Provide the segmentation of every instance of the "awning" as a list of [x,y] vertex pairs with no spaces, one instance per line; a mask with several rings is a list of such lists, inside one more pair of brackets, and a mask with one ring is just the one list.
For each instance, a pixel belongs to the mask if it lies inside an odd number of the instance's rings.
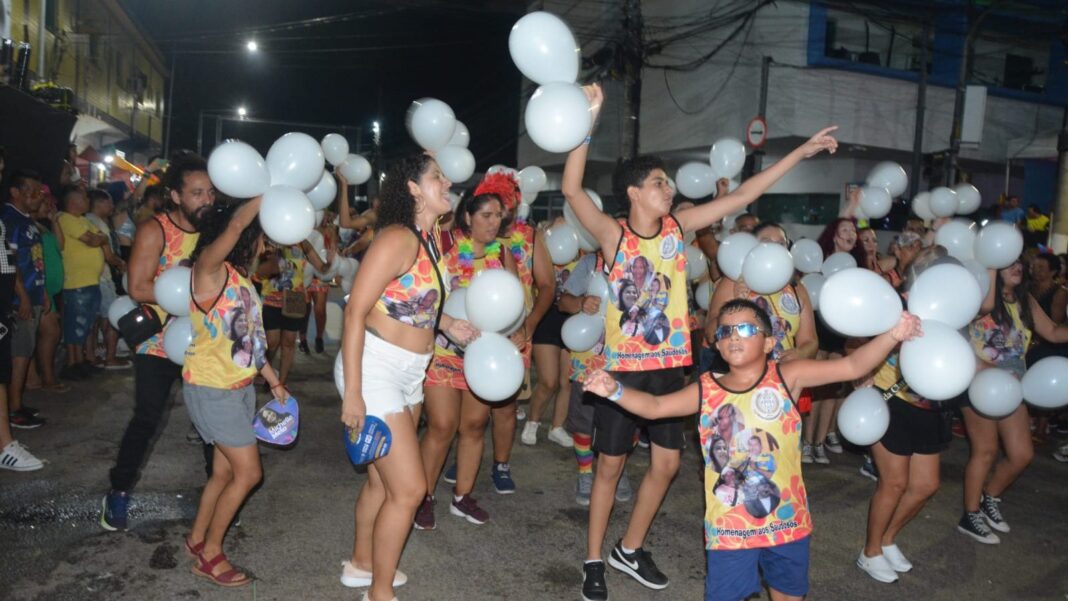
[[1058,158],[1057,141],[1060,130],[1048,130],[1031,135],[1010,140],[1007,145],[1007,159],[1054,159]]
[[112,125],[98,118],[80,113],[71,134],[71,140],[80,150],[88,146],[93,146],[98,148],[110,145],[127,138],[128,135]]

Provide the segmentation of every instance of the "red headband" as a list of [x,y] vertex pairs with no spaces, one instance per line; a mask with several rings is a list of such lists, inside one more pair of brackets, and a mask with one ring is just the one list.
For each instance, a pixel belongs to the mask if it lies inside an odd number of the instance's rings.
[[504,208],[510,211],[514,210],[519,200],[519,193],[518,182],[513,176],[500,172],[491,174],[485,176],[475,189],[474,195],[491,194],[498,196],[503,204]]

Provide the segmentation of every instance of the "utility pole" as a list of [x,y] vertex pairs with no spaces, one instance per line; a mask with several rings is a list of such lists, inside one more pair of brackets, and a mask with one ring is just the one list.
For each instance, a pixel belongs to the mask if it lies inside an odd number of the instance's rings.
[[[758,109],[758,116],[766,121],[766,116],[770,68],[773,61],[772,56],[764,56],[762,60],[760,91]],[[762,159],[764,155],[764,151],[760,148],[753,151],[753,173],[759,173],[762,169]]]
[[1052,212],[1053,220],[1049,244],[1057,254],[1068,251],[1068,109],[1065,109],[1062,118],[1062,129],[1058,136],[1057,148],[1059,159],[1058,163],[1057,196]]
[[921,166],[923,150],[926,93],[927,89],[927,70],[928,54],[927,50],[930,22],[925,18],[922,31],[921,46],[919,83],[917,93],[913,149],[911,164],[909,199],[914,198],[918,192],[922,167]]
[[624,94],[626,110],[624,117],[625,123],[621,124],[623,131],[623,155],[631,158],[638,156],[640,147],[640,114],[642,81],[641,76],[645,53],[642,31],[643,23],[640,0],[623,0],[623,25],[621,65],[624,82]]

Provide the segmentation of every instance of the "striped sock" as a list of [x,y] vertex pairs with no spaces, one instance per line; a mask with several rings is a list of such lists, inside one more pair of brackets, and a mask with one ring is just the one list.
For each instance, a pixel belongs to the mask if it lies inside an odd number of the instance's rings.
[[591,447],[592,445],[592,436],[588,434],[578,433],[573,433],[575,457],[579,474],[592,474],[593,454]]

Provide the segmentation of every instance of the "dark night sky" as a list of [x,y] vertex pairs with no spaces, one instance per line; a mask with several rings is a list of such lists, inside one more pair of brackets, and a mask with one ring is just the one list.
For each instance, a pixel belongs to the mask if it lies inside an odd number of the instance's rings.
[[[523,2],[484,0],[445,2],[432,0],[264,2],[260,0],[196,0],[180,2],[153,0],[123,0],[124,5],[143,25],[163,53],[168,66],[173,50],[177,50],[172,148],[195,148],[198,111],[247,105],[252,117],[363,126],[365,149],[370,141],[370,123],[378,117],[383,127],[383,154],[388,157],[416,149],[404,128],[403,119],[411,100],[431,96],[447,102],[472,133],[471,149],[481,170],[495,163],[514,164],[518,121],[520,75],[508,55],[507,40],[510,27],[523,13]],[[225,126],[223,137],[240,137],[264,152],[280,134],[300,128],[283,128],[244,123]],[[243,44],[254,38],[261,49],[254,56],[247,53]],[[205,154],[213,142],[213,133],[206,127]],[[306,129],[308,133],[320,139],[328,130]],[[349,132],[350,144],[355,148],[355,131]]]

